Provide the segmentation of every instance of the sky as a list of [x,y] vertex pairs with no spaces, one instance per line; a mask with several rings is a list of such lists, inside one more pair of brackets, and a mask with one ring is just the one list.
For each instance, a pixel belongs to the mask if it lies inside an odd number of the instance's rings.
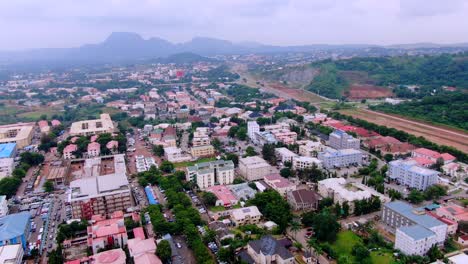
[[57,48],[76,47],[84,44],[101,42],[112,32],[137,32],[145,38],[158,37],[174,42],[185,42],[196,36],[220,38],[237,42],[257,42],[276,45],[329,44],[380,44],[380,45],[429,42],[438,43],[453,43],[468,42],[468,0],[39,0],[0,0],[0,50],[19,50],[37,48]]

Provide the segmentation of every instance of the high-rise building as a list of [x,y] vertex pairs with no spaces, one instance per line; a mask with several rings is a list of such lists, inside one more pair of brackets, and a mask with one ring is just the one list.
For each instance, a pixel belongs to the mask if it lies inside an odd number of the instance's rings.
[[216,160],[218,161],[205,162],[196,164],[192,166],[187,167],[187,181],[195,181],[200,189],[205,189],[214,185],[217,184],[223,185],[230,184],[234,181],[234,163],[230,160]]
[[251,141],[255,141],[256,135],[256,133],[260,132],[260,127],[256,121],[249,121],[247,124],[247,130],[249,138]]
[[329,137],[329,144],[332,148],[337,149],[360,149],[360,140],[356,138],[355,138],[341,130],[336,130],[330,134]]
[[389,163],[388,176],[393,179],[404,185],[421,190],[424,190],[428,187],[438,182],[438,178],[439,172],[433,170],[418,166],[417,161],[413,160],[395,160],[390,162]]

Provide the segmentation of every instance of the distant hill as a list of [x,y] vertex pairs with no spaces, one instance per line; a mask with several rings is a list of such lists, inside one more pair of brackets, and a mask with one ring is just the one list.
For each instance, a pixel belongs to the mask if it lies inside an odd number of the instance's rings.
[[215,59],[206,57],[190,52],[181,52],[183,53],[179,53],[171,55],[165,58],[162,58],[155,60],[155,62],[166,63],[184,64],[184,63],[205,62],[213,62],[218,61]]
[[[266,45],[254,42],[247,42],[235,43],[230,41],[204,37],[196,37],[187,42],[181,43],[173,43],[160,38],[155,38],[143,39],[139,34],[128,32],[114,32],[102,42],[97,44],[88,44],[75,48],[61,48],[35,49],[23,51],[7,52],[0,52],[0,63],[34,63],[41,62],[50,64],[53,63],[90,63],[134,61],[167,57],[179,53],[194,53],[203,56],[208,56],[228,54],[266,53],[289,52],[308,52],[328,50],[347,50],[352,52],[365,49],[381,52],[387,50],[418,48],[457,47],[457,44],[450,45],[426,44],[428,43],[416,44],[395,45],[386,47],[384,46],[361,44],[343,45],[332,45],[322,44],[295,46],[280,46]],[[468,49],[467,43],[461,43],[459,47]]]

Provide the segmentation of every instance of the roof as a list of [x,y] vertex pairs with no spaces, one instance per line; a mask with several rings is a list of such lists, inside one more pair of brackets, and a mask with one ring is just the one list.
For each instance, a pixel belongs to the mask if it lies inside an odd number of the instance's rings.
[[249,245],[256,253],[261,253],[264,255],[268,256],[279,255],[282,259],[286,259],[293,258],[293,256],[285,247],[281,246],[279,242],[275,239],[269,235],[263,237],[259,240],[255,240],[250,242]]
[[404,233],[410,237],[417,241],[418,240],[425,239],[435,235],[436,234],[432,231],[419,225],[412,225],[410,226],[403,226],[398,228],[398,230]]
[[148,252],[136,257],[134,257],[134,263],[137,264],[162,264],[162,261],[153,253],[148,253]]
[[12,157],[12,153],[13,153],[16,147],[16,143],[3,143],[5,144],[0,144],[0,158],[7,158]]
[[257,216],[262,216],[262,215],[256,206],[249,206],[251,207],[247,207],[235,209],[231,210],[231,216],[235,219],[242,219],[247,216],[252,216],[250,217]]
[[0,246],[0,263],[11,263],[10,261],[14,259],[18,256],[18,251],[21,251],[22,249],[20,244],[16,244],[12,245],[8,245]]
[[7,215],[1,218],[0,219],[0,241],[9,240],[16,237],[23,235],[26,229],[29,222],[31,216],[29,212],[22,212],[20,213]]
[[207,191],[212,192],[218,199],[222,201],[224,206],[229,206],[233,204],[231,203],[235,203],[237,202],[237,198],[235,196],[227,186],[221,185],[217,185],[207,188]]
[[287,179],[283,177],[276,173],[273,174],[272,174],[264,176],[264,179],[267,184],[271,185],[272,188],[284,188],[296,186],[295,185]]
[[154,240],[153,238],[143,239],[137,238],[133,238],[135,239],[129,239],[128,242],[128,246],[129,252],[131,256],[137,256],[147,252],[154,253],[156,249],[156,245]]
[[459,254],[448,258],[450,263],[457,264],[463,264],[468,263],[468,255],[464,253],[461,253]]
[[95,261],[91,263],[96,264],[125,264],[126,262],[126,255],[124,251],[120,248],[116,249],[114,249],[106,251],[93,255],[92,257]]
[[292,198],[297,202],[295,203],[300,203],[313,204],[317,202],[319,198],[318,194],[315,191],[303,189],[298,189],[300,190],[295,190],[291,192]]
[[136,238],[145,239],[145,236],[144,231],[142,227],[138,227],[133,229],[134,237]]
[[432,228],[436,226],[445,225],[442,222],[430,216],[423,214],[424,215],[419,214],[415,214],[413,211],[413,207],[407,203],[400,201],[393,201],[395,202],[390,202],[385,204],[384,206],[392,210],[397,212],[405,217],[409,219],[417,224],[427,228]]

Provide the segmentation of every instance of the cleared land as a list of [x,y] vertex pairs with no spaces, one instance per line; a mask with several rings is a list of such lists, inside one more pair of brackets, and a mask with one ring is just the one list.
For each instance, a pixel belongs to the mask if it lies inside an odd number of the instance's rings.
[[468,134],[455,129],[454,129],[432,125],[417,121],[410,120],[400,117],[364,109],[350,109],[346,110],[340,110],[341,113],[365,120],[376,124],[394,128],[418,136],[422,136],[435,143],[454,147],[464,152],[468,153]]
[[354,84],[350,86],[348,93],[349,94],[348,98],[352,100],[367,99],[376,99],[388,97],[394,96],[393,95],[392,91],[388,88],[379,86],[369,85],[358,84]]

